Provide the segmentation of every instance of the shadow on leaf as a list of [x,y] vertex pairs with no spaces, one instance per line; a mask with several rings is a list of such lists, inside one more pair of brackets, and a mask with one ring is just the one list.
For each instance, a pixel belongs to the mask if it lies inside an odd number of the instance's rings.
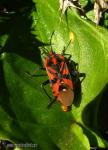
[[[93,134],[92,136],[90,130],[87,130],[90,129],[93,131],[102,138],[106,140],[108,140],[108,134],[107,136],[108,126],[108,116],[107,118],[108,110],[108,103],[107,99],[108,95],[108,84],[106,84],[106,85],[99,95],[90,103],[87,105],[83,112],[82,117],[84,124],[86,125],[88,129],[85,128],[84,127],[84,132],[85,132],[89,139],[91,147],[92,146],[97,146],[98,148],[98,143],[95,137],[95,135],[93,139]],[[106,143],[104,143],[107,147]]]

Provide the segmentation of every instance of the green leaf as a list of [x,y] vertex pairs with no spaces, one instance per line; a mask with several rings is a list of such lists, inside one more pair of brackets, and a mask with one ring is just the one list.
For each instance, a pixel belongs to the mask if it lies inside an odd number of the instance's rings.
[[[107,147],[108,144],[102,136],[99,129],[98,122],[98,114],[102,93],[108,81],[107,75],[108,73],[108,47],[107,43],[108,31],[101,27],[94,24],[86,19],[82,19],[74,9],[69,9],[67,12],[67,16],[61,14],[59,10],[59,1],[48,0],[44,1],[40,0],[35,0],[18,9],[14,14],[5,14],[2,18],[0,24],[2,31],[0,38],[0,42],[1,48],[0,53],[0,120],[1,118],[0,127],[0,138],[5,140],[6,139],[15,143],[29,143],[36,144],[36,149],[55,150],[90,150],[90,145],[93,146]],[[66,113],[61,110],[60,104],[56,103],[49,111],[46,107],[48,104],[48,99],[41,87],[40,84],[49,78],[40,76],[33,78],[29,78],[26,73],[27,70],[32,74],[35,70],[37,75],[45,73],[37,68],[42,67],[42,59],[40,50],[44,44],[49,44],[52,32],[55,31],[52,40],[52,47],[56,53],[61,53],[63,49],[69,42],[71,37],[70,36],[73,32],[73,41],[67,49],[66,53],[72,55],[72,59],[79,64],[79,71],[86,74],[86,77],[81,85],[82,89],[81,96],[78,102],[78,105],[73,104],[71,112]],[[46,88],[52,98],[53,96],[49,84]],[[50,45],[45,47],[50,50]],[[33,149],[35,148],[29,147],[27,149]]]

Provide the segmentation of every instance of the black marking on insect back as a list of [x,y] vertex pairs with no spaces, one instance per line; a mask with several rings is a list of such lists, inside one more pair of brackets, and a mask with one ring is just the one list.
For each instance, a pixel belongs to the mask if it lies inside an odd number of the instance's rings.
[[51,66],[53,62],[52,63],[52,59],[49,55],[47,58],[48,63],[47,61],[47,66]]
[[57,61],[57,63],[61,63],[63,60],[59,57],[60,56],[56,54],[55,57]]
[[54,64],[50,67],[53,69],[58,73],[60,69],[60,65],[58,64]]
[[71,78],[70,74],[65,74],[64,73],[63,78],[70,79],[71,79]]
[[55,58],[48,57],[47,61],[48,60],[47,66],[48,66],[54,69],[55,70],[59,70],[60,66],[60,62],[62,61],[57,62],[59,61]]
[[52,65],[52,61],[48,61],[47,67],[48,65],[49,67]]

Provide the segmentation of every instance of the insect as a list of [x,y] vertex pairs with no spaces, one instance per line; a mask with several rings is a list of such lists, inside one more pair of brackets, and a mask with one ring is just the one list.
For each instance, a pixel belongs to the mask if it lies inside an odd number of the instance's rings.
[[[46,55],[44,59],[44,63],[45,69],[49,78],[49,80],[45,81],[42,85],[43,88],[45,92],[49,98],[51,101],[51,99],[46,91],[44,87],[46,84],[50,83],[50,86],[52,90],[53,94],[55,98],[54,99],[48,106],[49,108],[55,101],[59,101],[61,104],[62,109],[66,112],[70,110],[76,93],[76,88],[78,91],[78,86],[83,80],[85,76],[85,74],[83,73],[79,73],[77,67],[79,65],[72,60],[71,59],[71,55],[67,54],[65,54],[66,49],[65,47],[61,54],[59,54],[55,53],[52,49],[49,53],[46,49],[45,53]],[[80,83],[79,77],[83,77],[82,81]],[[68,57],[64,56],[66,55],[70,55]],[[70,43],[69,41],[69,43],[68,46]]]
[[[48,107],[50,107],[54,101],[58,100],[61,104],[61,108],[62,106],[63,111],[67,111],[71,108],[70,107],[72,104],[74,97],[73,84],[69,70],[67,65],[66,60],[63,54],[57,54],[53,51],[51,50],[46,56],[44,60],[44,64],[47,74],[49,78],[49,80],[48,80],[42,84],[42,85],[44,89],[44,85],[47,85],[45,84],[50,83],[51,88],[54,96],[55,97],[53,101],[50,103]],[[44,90],[46,93],[45,89]]]
[[[71,110],[71,106],[73,102],[75,94],[74,92],[77,81],[77,77],[78,79],[81,74],[77,71],[76,65],[77,67],[77,63],[76,63],[70,59],[71,57],[71,55],[67,54],[65,54],[66,49],[65,47],[61,54],[58,54],[53,51],[51,47],[51,49],[49,52],[47,49],[43,49],[43,54],[45,55],[43,63],[45,67],[40,69],[46,70],[47,74],[49,78],[48,80],[42,83],[42,87],[44,91],[49,98],[50,102],[48,106],[49,109],[55,101],[56,101],[60,102],[62,110],[65,112]],[[47,92],[45,88],[45,84],[46,85],[49,84],[52,90],[54,97],[54,99],[51,98]],[[68,57],[64,56],[66,55],[70,55]],[[70,43],[69,41],[69,43],[68,46]]]

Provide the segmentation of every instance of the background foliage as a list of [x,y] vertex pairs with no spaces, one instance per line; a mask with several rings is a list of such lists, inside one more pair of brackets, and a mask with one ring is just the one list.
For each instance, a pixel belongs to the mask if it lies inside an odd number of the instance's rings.
[[[108,34],[107,27],[96,26],[93,22],[85,18],[81,18],[77,11],[74,9],[68,9],[67,14],[62,15],[59,9],[59,0],[46,0],[44,1],[40,0],[28,1],[30,0],[22,1],[18,0],[9,2],[5,0],[0,2],[1,6],[0,7],[0,121],[0,139],[4,140],[8,140],[14,143],[34,143],[38,145],[35,149],[44,150],[88,150],[92,147],[101,147],[105,148],[108,147],[108,119],[107,115],[108,109],[107,103],[108,91],[108,47],[107,40]],[[43,77],[39,76],[35,78],[29,78],[25,73],[26,70],[32,73],[36,71],[37,75],[46,74],[37,68],[42,67],[42,59],[39,47],[44,46],[49,44],[50,38],[53,31],[56,31],[52,40],[54,52],[61,53],[63,47],[67,45],[70,39],[70,33],[73,33],[74,37],[73,43],[71,43],[66,52],[72,55],[72,59],[79,64],[79,71],[86,74],[86,78],[81,85],[82,89],[82,93],[79,99],[73,104],[71,112],[66,113],[62,111],[59,104],[57,103],[49,110],[45,109],[48,103],[48,99],[40,86],[48,77]],[[85,7],[88,2],[87,0],[80,1]],[[47,89],[53,98],[50,88],[48,84]],[[45,47],[50,51],[50,45]],[[5,7],[7,11],[3,11]],[[35,148],[27,148],[31,150]],[[21,149],[27,149],[26,147]]]

